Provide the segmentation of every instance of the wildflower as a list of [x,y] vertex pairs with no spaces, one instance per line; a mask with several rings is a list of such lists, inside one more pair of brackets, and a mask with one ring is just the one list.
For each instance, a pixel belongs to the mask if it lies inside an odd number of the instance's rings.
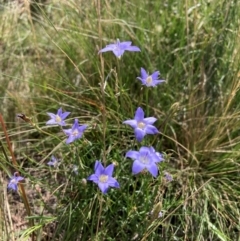
[[127,124],[134,128],[135,138],[136,136],[137,141],[141,142],[145,135],[148,134],[155,134],[159,133],[159,132],[156,127],[152,125],[157,119],[153,117],[144,118],[144,113],[141,107],[138,107],[138,108],[135,113],[135,116],[133,120],[127,120],[122,123]]
[[47,164],[50,166],[56,167],[59,163],[59,160],[54,156],[52,156],[51,159]]
[[105,48],[101,49],[98,53],[104,53],[102,52],[112,51],[117,58],[121,58],[125,51],[135,52],[142,51],[136,46],[131,46],[132,42],[130,41],[120,42],[118,38],[116,43],[107,45]]
[[120,187],[119,184],[116,179],[112,177],[113,172],[114,168],[114,165],[112,164],[108,165],[105,169],[99,160],[95,162],[95,166],[94,168],[95,174],[90,175],[87,179],[88,180],[92,181],[97,184],[100,189],[104,194],[108,191],[109,187],[113,187],[118,188]]
[[72,128],[65,130],[63,130],[64,132],[68,137],[68,139],[66,141],[67,145],[68,144],[82,137],[83,133],[87,127],[87,125],[80,125],[79,126],[78,121],[79,120],[75,119],[74,124],[73,123]]
[[23,177],[19,176],[18,175],[16,171],[13,176],[12,176],[8,185],[8,188],[13,190],[16,191],[18,190],[18,182],[24,179]]
[[171,182],[173,179],[172,175],[167,172],[165,172],[165,179],[169,182]]
[[52,125],[57,124],[55,125],[65,126],[66,124],[64,120],[70,113],[71,112],[64,112],[63,114],[62,109],[61,107],[60,110],[59,108],[56,115],[52,113],[47,113],[51,118],[50,120],[46,122],[46,125]]
[[159,81],[158,76],[160,73],[159,71],[155,71],[153,74],[149,75],[147,73],[145,69],[143,68],[141,68],[141,77],[137,77],[137,79],[141,80],[142,84],[142,85],[146,85],[148,87],[152,87],[150,86],[154,87],[159,84],[165,82],[165,80],[160,80]]
[[132,169],[133,174],[137,174],[141,172],[145,169],[146,169],[150,172],[153,177],[156,177],[158,173],[158,168],[156,164],[157,163],[163,161],[163,159],[157,155],[153,147],[141,147],[139,151],[140,152],[131,150],[126,153],[126,157],[128,157],[134,160],[133,164]]

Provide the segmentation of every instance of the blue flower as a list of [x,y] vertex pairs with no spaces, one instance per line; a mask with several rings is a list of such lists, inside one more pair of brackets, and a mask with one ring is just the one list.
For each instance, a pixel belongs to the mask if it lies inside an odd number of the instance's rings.
[[118,38],[116,43],[107,45],[105,48],[101,49],[98,53],[104,53],[102,52],[112,51],[117,58],[121,58],[125,51],[136,52],[142,51],[136,46],[131,46],[132,42],[130,41],[120,42]]
[[79,126],[78,121],[79,120],[75,119],[74,124],[73,123],[72,128],[65,130],[63,130],[64,132],[68,137],[68,139],[66,141],[67,145],[68,144],[82,137],[83,133],[87,127],[87,125],[80,125]]
[[15,174],[12,176],[8,185],[8,188],[13,190],[16,191],[18,190],[18,182],[24,179],[24,178],[20,176],[19,177],[17,173],[13,173]]
[[53,125],[57,124],[55,125],[65,126],[66,124],[64,120],[70,113],[71,112],[64,112],[63,114],[62,109],[61,107],[59,110],[58,108],[57,114],[50,113],[46,113],[50,116],[51,119],[45,123],[47,124],[45,125]]
[[159,84],[165,82],[165,80],[160,80],[159,81],[158,76],[160,73],[159,71],[155,71],[153,74],[149,75],[148,74],[144,68],[141,68],[141,77],[137,77],[137,79],[139,79],[142,83],[142,84],[147,86],[148,87],[152,87],[150,86],[154,87]]
[[113,187],[118,188],[120,187],[119,184],[116,179],[112,177],[113,172],[114,168],[114,165],[112,164],[108,165],[105,169],[103,166],[98,160],[97,162],[96,160],[94,169],[95,173],[89,176],[87,179],[88,180],[92,181],[97,184],[100,189],[104,194],[108,191],[109,187]]
[[55,156],[52,156],[51,159],[47,164],[50,166],[56,167],[58,165],[59,161],[56,157],[55,159]]
[[147,170],[150,172],[153,177],[157,177],[158,173],[158,168],[156,164],[162,161],[164,159],[157,154],[156,153],[153,147],[141,147],[139,151],[135,151],[131,150],[126,153],[126,157],[128,157],[134,160],[133,164],[132,169],[133,174],[137,174],[141,172],[146,169]]
[[144,113],[141,107],[138,107],[137,111],[135,112],[135,116],[133,120],[127,120],[122,123],[127,124],[131,126],[134,130],[135,136],[137,140],[137,141],[141,142],[145,135],[148,134],[155,134],[159,133],[159,132],[156,127],[152,125],[157,119],[153,117],[144,118]]

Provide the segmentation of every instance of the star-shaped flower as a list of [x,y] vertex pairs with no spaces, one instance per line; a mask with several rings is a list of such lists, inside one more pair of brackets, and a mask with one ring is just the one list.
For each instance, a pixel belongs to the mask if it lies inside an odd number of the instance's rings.
[[113,187],[118,188],[120,187],[119,184],[116,179],[112,177],[112,176],[114,169],[114,165],[112,164],[108,165],[105,169],[103,166],[98,160],[97,162],[96,160],[94,169],[95,173],[89,176],[87,179],[88,180],[92,181],[97,184],[100,189],[104,194],[108,191],[109,187]]
[[134,160],[133,164],[132,169],[133,174],[137,174],[141,172],[146,169],[147,170],[150,172],[153,177],[156,177],[158,174],[158,168],[156,164],[157,163],[163,161],[163,159],[158,156],[155,151],[153,147],[141,147],[139,151],[135,151],[131,150],[126,153],[126,157],[128,157]]
[[47,164],[50,166],[56,167],[59,163],[59,160],[54,156],[52,156],[51,159]]
[[159,84],[165,82],[165,80],[160,80],[159,81],[158,76],[160,73],[159,71],[156,71],[150,75],[148,75],[148,74],[144,68],[141,68],[141,77],[137,77],[137,79],[139,79],[142,83],[144,85],[148,87],[154,87]]
[[24,179],[23,177],[17,175],[17,173],[13,173],[15,174],[12,176],[8,185],[8,188],[13,190],[16,191],[18,190],[18,182]]
[[137,111],[135,112],[135,116],[133,120],[127,120],[122,123],[130,125],[134,130],[135,136],[137,140],[137,141],[141,142],[145,135],[148,134],[155,134],[159,133],[159,132],[156,127],[152,125],[157,119],[153,117],[144,118],[144,112],[141,107],[138,107]]
[[67,145],[68,144],[82,137],[83,133],[87,127],[87,125],[80,125],[79,126],[78,121],[79,120],[75,119],[74,124],[73,123],[72,128],[65,130],[63,130],[64,132],[68,137],[66,141]]
[[116,43],[107,45],[105,48],[101,49],[98,53],[104,53],[102,52],[112,51],[117,58],[121,58],[125,51],[136,52],[142,51],[136,46],[131,46],[132,42],[130,41],[120,42],[118,38]]
[[53,125],[57,124],[55,125],[65,126],[66,124],[64,120],[70,113],[71,112],[64,112],[63,114],[62,109],[61,107],[59,110],[58,108],[57,114],[50,113],[46,113],[50,116],[51,119],[45,123],[47,124],[45,125]]

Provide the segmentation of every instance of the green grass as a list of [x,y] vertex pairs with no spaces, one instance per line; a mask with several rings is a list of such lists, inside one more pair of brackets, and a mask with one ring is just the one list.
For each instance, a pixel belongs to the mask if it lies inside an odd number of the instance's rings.
[[[24,7],[16,4],[0,3],[0,110],[4,117],[21,173],[27,179],[24,185],[32,212],[33,226],[14,226],[15,210],[23,209],[22,201],[18,200],[18,206],[14,206],[16,201],[12,192],[4,193],[0,200],[1,229],[0,240],[28,240],[33,230],[38,240],[104,240],[108,241],[127,240],[193,240],[239,240],[240,156],[239,66],[239,22],[240,6],[238,0],[188,1],[171,0],[167,1],[136,0],[130,1],[90,1],[74,0],[59,2],[49,0],[43,4],[37,1],[31,7],[26,0]],[[152,145],[165,156],[165,162],[161,163],[159,177],[154,179],[148,174],[133,176],[131,172],[132,161],[124,157],[127,150],[136,149],[143,145]],[[48,119],[46,112],[55,112],[60,107],[71,112],[68,122],[69,127],[76,117],[82,125],[86,122],[90,126],[82,139],[70,145],[65,145],[64,136],[59,128],[44,125]],[[162,134],[155,136],[147,136],[141,144],[134,142],[133,131],[121,123],[127,119],[132,119],[137,106],[142,106],[148,116],[155,116],[158,120],[156,124]],[[107,195],[102,195],[95,184],[84,181],[93,171],[95,160],[116,164],[114,175],[120,183],[121,189],[111,189]],[[125,53],[119,62],[111,52],[98,55],[98,50],[117,39],[130,40],[141,49],[140,53]],[[148,90],[135,78],[140,75],[141,66],[151,73],[158,69],[166,83]],[[15,171],[11,162],[1,153],[0,160],[2,190],[6,189],[7,177]],[[17,113],[25,113],[40,129],[15,119]],[[55,169],[46,165],[52,154],[62,159],[61,165]],[[173,182],[165,182],[164,170],[173,175]],[[6,151],[10,154],[1,128],[1,140]],[[72,164],[79,166],[79,175],[73,175]],[[21,221],[26,221],[27,213],[22,212],[18,215]],[[165,214],[161,219],[157,217],[160,210]],[[106,80],[107,84],[104,93],[101,87]]]

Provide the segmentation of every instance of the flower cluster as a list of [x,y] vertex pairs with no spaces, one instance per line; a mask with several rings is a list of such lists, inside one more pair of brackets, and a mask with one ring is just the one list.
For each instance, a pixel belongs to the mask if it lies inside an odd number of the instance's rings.
[[[138,150],[140,151],[132,150],[127,151],[125,157],[133,160],[132,171],[133,174],[138,174],[147,171],[154,177],[156,178],[158,174],[158,164],[164,160],[163,155],[155,150],[152,146],[143,146]],[[142,108],[138,107],[135,113],[134,119],[130,119],[123,122],[123,124],[127,124],[133,128],[135,137],[138,142],[142,141],[146,135],[152,135],[159,134],[159,131],[153,124],[158,120],[154,117],[146,117]],[[74,119],[74,122],[71,128],[67,129],[63,129],[66,124],[66,119],[70,114],[70,112],[63,112],[62,108],[59,108],[56,114],[52,113],[46,113],[51,118],[46,123],[46,125],[57,125],[61,127],[63,132],[67,137],[66,140],[66,144],[69,144],[81,138],[88,125],[79,125],[78,119]],[[120,186],[117,180],[113,176],[114,166],[112,163],[106,167],[103,166],[101,162],[97,160],[94,167],[94,174],[91,175],[86,179],[97,184],[102,193],[106,194],[110,187],[119,188]],[[125,51],[134,52],[141,52],[140,48],[136,46],[133,46],[131,41],[127,41],[121,42],[117,39],[116,43],[109,44],[97,53],[102,53],[110,51],[119,59],[122,57]],[[149,75],[143,67],[140,71],[141,76],[136,78],[146,87],[154,87],[166,81],[159,78],[160,72],[156,71]],[[7,186],[17,192],[18,182],[24,179],[24,178],[15,174],[14,175]],[[55,167],[59,165],[59,160],[53,155],[47,165]],[[172,177],[169,173],[165,172],[165,179],[168,181],[172,181]],[[79,174],[79,170],[76,165],[72,165],[73,169],[72,171],[77,175]]]

